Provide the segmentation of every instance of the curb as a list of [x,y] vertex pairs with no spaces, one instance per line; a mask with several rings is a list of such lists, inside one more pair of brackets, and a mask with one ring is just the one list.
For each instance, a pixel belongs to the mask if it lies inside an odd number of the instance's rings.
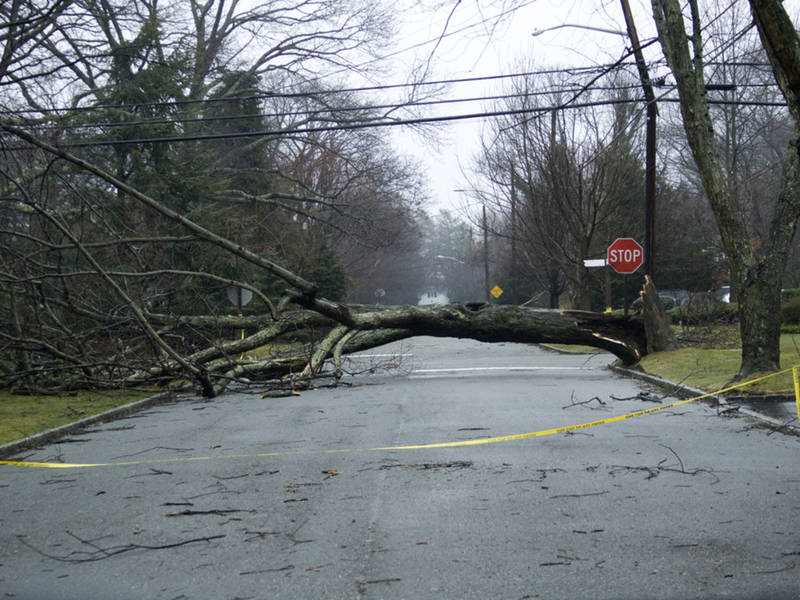
[[167,391],[125,405],[119,406],[97,414],[58,427],[34,434],[24,438],[0,445],[0,458],[6,458],[23,451],[42,446],[77,432],[90,425],[122,418],[144,409],[178,400],[175,391]]
[[[744,397],[727,398],[709,393],[700,389],[676,383],[636,370],[613,365],[609,365],[609,369],[624,376],[645,381],[659,387],[669,389],[669,393],[685,398],[696,396],[704,396],[724,411],[735,411],[739,414],[747,416],[760,422],[765,426],[787,432],[796,435],[800,435],[800,426],[790,423],[788,424],[754,410],[732,403],[738,401],[744,400]],[[764,399],[770,401],[785,400],[785,396],[768,396]]]

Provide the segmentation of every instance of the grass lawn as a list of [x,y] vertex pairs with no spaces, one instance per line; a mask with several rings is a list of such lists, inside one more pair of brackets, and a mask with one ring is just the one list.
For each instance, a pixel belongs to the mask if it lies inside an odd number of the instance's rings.
[[34,396],[16,395],[0,390],[0,445],[55,427],[66,424],[151,395],[153,391],[130,391],[82,392],[72,395]]
[[[648,373],[676,382],[709,391],[716,391],[726,388],[738,371],[741,359],[740,343],[737,324],[712,327],[696,327],[689,330],[676,330],[683,347],[676,351],[656,353],[643,358],[639,365]],[[731,393],[738,395],[750,393],[765,394],[794,394],[792,373],[789,371],[737,389]],[[781,334],[781,369],[787,369],[800,365],[800,334]],[[763,373],[750,376],[748,382],[769,374]]]

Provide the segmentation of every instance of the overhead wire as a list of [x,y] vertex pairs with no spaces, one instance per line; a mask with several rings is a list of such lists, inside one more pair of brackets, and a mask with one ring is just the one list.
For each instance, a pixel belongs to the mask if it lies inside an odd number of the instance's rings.
[[[66,129],[127,127],[170,124],[203,123],[218,121],[232,121],[254,119],[273,119],[302,116],[315,121],[318,116],[333,116],[343,113],[366,112],[384,110],[392,110],[455,104],[493,101],[525,97],[547,96],[557,92],[566,93],[580,91],[580,87],[574,85],[553,89],[513,93],[437,99],[379,104],[369,104],[349,106],[337,106],[309,109],[300,109],[278,112],[266,112],[183,118],[179,116],[169,118],[126,121],[92,121],[51,124],[44,122],[39,123],[35,122],[26,126],[32,129],[46,130],[53,129],[62,130]],[[595,86],[592,91],[619,91],[639,88],[640,84]]]
[[[606,65],[596,65],[583,67],[554,68],[523,72],[445,79],[421,82],[399,83],[324,89],[311,89],[293,92],[266,92],[244,96],[230,96],[199,99],[128,103],[101,104],[76,107],[54,107],[49,110],[54,113],[87,112],[105,110],[150,107],[165,107],[197,104],[210,105],[221,103],[240,102],[263,99],[291,99],[321,97],[332,95],[379,91],[416,87],[438,87],[466,83],[472,83],[522,77],[528,77],[567,72],[571,74],[590,73],[605,69]],[[11,115],[23,115],[29,113],[41,113],[41,109],[0,109],[0,114]]]
[[[188,134],[171,136],[118,139],[98,139],[60,143],[61,147],[85,147],[153,143],[172,143],[252,137],[271,137],[325,132],[428,124],[526,114],[532,115],[560,110],[627,103],[641,103],[643,99],[636,98],[621,100],[602,100],[578,103],[574,101],[588,89],[571,87],[558,90],[574,93],[567,102],[554,105],[500,110],[484,110],[473,112],[424,117],[390,119],[380,117],[351,122],[342,122],[334,117],[344,112],[402,108],[404,104],[392,104],[357,107],[343,107],[312,111],[298,111],[274,114],[275,117],[305,115],[306,121],[319,123],[329,119],[334,122],[328,124],[311,124],[300,127],[251,130],[235,132]],[[529,94],[521,93],[416,102],[417,106],[460,103],[494,100],[503,100],[534,95],[552,94],[555,90],[546,90]],[[710,99],[710,105],[771,106],[778,107],[785,106],[785,102],[774,101]],[[108,123],[107,127],[184,123],[180,118],[151,121]],[[269,115],[260,114],[256,115],[229,115],[218,118],[224,120],[260,118]],[[664,96],[675,87],[671,85],[661,95],[658,102],[678,102],[680,99]],[[620,90],[638,88],[639,84],[626,86],[610,86],[606,89]],[[79,127],[100,127],[101,124],[83,123]],[[753,84],[752,87],[763,87],[768,84]]]
[[[535,4],[538,0],[530,0],[517,5],[513,3],[510,7],[489,17],[482,16],[478,22],[472,23],[439,35],[424,41],[416,43],[406,47],[361,63],[356,67],[364,68],[377,62],[381,62],[418,48],[433,44],[437,44],[442,40],[480,27],[484,27],[488,19],[497,22],[518,10]],[[322,76],[305,80],[304,84],[317,82],[323,79],[329,78],[349,71],[348,67],[333,71]],[[412,82],[408,85],[423,85],[425,82]]]
[[[480,112],[391,120],[376,120],[343,124],[308,126],[298,128],[184,135],[156,137],[56,143],[55,147],[66,148],[80,148],[140,144],[175,143],[261,137],[284,137],[304,134],[392,127],[430,124],[518,115],[531,115],[583,108],[627,104],[641,104],[645,99],[633,98],[613,100],[609,99],[578,103],[500,110],[489,110]],[[729,105],[775,107],[785,107],[785,102],[726,100],[712,100],[708,101],[710,105]],[[657,102],[680,103],[679,97],[659,97]],[[8,146],[4,150],[22,150],[27,148]]]
[[[253,95],[249,97],[230,97],[178,100],[161,102],[96,105],[91,106],[52,108],[50,112],[66,112],[144,106],[175,106],[199,103],[209,103],[273,97],[284,98],[307,97],[313,92],[305,91],[294,92],[284,91]],[[417,48],[438,43],[442,40],[484,25],[486,18],[479,22],[473,23],[435,37],[349,67],[325,73],[323,76],[305,79],[298,83],[291,83],[287,87],[307,86],[354,69],[360,70],[373,63],[384,61]],[[516,76],[511,74],[433,81],[424,81],[385,85],[381,84],[348,88],[319,90],[315,93],[346,93],[385,90],[403,87],[417,87],[443,85],[454,83],[470,82]],[[501,19],[518,10],[534,4],[537,0],[530,0],[519,5],[515,5],[490,17],[495,20]],[[28,109],[6,110],[0,109],[0,114],[12,114],[41,113],[41,109]]]
[[[175,108],[192,104],[212,105],[218,103],[287,99],[316,99],[339,94],[350,94],[429,86],[442,86],[562,73],[595,75],[588,85],[562,88],[558,91],[574,94],[563,106],[522,109],[524,113],[547,112],[571,107],[566,105],[576,100],[590,89],[622,90],[639,86],[590,86],[612,69],[626,68],[623,59],[609,65],[597,65],[582,67],[547,69],[518,73],[500,74],[417,82],[385,84],[314,90],[269,92],[240,96],[165,101],[145,103],[126,103],[73,107],[57,107],[50,110],[55,114],[109,110],[141,109],[147,107]],[[137,127],[151,125],[183,125],[197,122],[232,121],[250,119],[276,119],[303,116],[306,122],[334,121],[342,115],[362,112],[389,111],[410,108],[505,100],[523,96],[549,95],[556,91],[551,89],[523,94],[503,94],[352,106],[339,106],[278,112],[207,116],[187,118],[180,117],[127,121],[88,122],[27,125],[37,129],[73,130],[87,128]],[[479,112],[399,119],[371,118],[356,122],[338,122],[328,125],[313,125],[289,129],[272,129],[173,136],[136,138],[120,140],[90,140],[61,144],[66,147],[74,147],[142,143],[175,142],[292,134],[442,122],[516,114],[516,110],[485,110]],[[434,43],[438,45],[443,38],[459,34],[485,23],[485,19],[426,41],[369,61],[383,60],[411,49]],[[14,110],[0,110],[1,115],[42,114],[40,110],[28,109]],[[492,18],[500,18],[508,13],[534,3],[533,0],[500,13]],[[747,104],[774,106],[781,103],[752,102]],[[316,79],[292,85],[308,85],[320,80]],[[598,105],[594,102],[575,104],[579,106]],[[747,63],[753,66],[769,66],[761,63]],[[658,40],[653,38],[641,47],[651,44]],[[724,101],[728,104],[745,102],[739,101]],[[674,101],[662,96],[661,101]],[[653,65],[664,63],[656,60]]]
[[[28,128],[43,130],[55,129],[60,130],[68,129],[130,127],[171,124],[206,123],[217,121],[232,121],[250,119],[275,119],[300,116],[305,116],[309,120],[315,120],[322,115],[332,117],[342,113],[368,112],[382,110],[386,110],[502,100],[525,97],[547,96],[558,92],[563,93],[578,92],[584,90],[584,86],[565,86],[550,89],[503,94],[449,98],[378,104],[369,104],[349,106],[337,106],[309,109],[300,109],[278,112],[265,112],[184,118],[180,116],[169,118],[125,121],[91,121],[50,124],[46,122],[26,124]],[[591,91],[621,91],[640,88],[639,82],[626,85],[596,85],[591,87]],[[735,84],[737,89],[750,88],[764,89],[777,87],[773,82],[758,82],[754,83]],[[504,77],[527,77],[533,73],[515,73],[501,76]],[[665,87],[664,83],[655,82],[654,87]],[[243,98],[231,98],[230,101],[241,101]],[[674,85],[670,84],[666,86],[674,90]],[[540,71],[533,74],[544,73]]]

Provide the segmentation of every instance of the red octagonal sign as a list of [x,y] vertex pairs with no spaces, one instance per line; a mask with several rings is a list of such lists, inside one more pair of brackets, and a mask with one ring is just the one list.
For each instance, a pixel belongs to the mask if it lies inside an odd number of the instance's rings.
[[607,260],[609,265],[617,272],[623,274],[630,274],[636,271],[643,263],[643,248],[637,241],[632,238],[618,238],[608,247],[607,254]]

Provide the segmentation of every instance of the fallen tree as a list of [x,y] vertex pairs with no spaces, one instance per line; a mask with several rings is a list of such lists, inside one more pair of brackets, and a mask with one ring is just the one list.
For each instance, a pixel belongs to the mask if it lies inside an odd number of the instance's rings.
[[[291,375],[293,380],[318,376],[329,358],[334,362],[333,377],[341,377],[343,355],[418,335],[474,339],[489,342],[555,343],[587,345],[610,351],[630,366],[649,351],[645,320],[637,316],[628,317],[570,310],[545,310],[478,303],[423,307],[410,306],[378,307],[352,306],[319,298],[316,285],[277,263],[220,234],[215,233],[81,158],[48,144],[2,120],[0,128],[57,159],[61,159],[175,223],[186,234],[222,252],[253,265],[285,281],[289,288],[277,304],[255,290],[264,305],[263,314],[243,316],[219,314],[168,314],[148,310],[154,299],[147,292],[147,280],[155,276],[143,266],[139,273],[118,272],[108,266],[119,258],[106,250],[112,242],[133,255],[142,244],[161,243],[161,239],[142,237],[127,241],[116,238],[102,244],[81,240],[68,218],[35,199],[24,185],[7,177],[4,196],[11,209],[36,217],[60,237],[58,242],[72,251],[71,264],[64,264],[61,252],[53,263],[47,258],[56,246],[49,234],[37,233],[32,226],[6,232],[7,241],[2,247],[8,267],[1,280],[0,317],[4,323],[0,336],[4,349],[0,367],[3,387],[22,393],[54,392],[91,387],[120,387],[188,380],[196,383],[205,396],[216,396],[234,381],[264,381]],[[244,288],[250,284],[206,273],[159,272],[159,277],[212,278]],[[275,346],[276,341],[291,342],[288,346]]]
[[[627,317],[580,311],[534,309],[517,306],[496,306],[485,304],[455,304],[424,308],[408,306],[388,307],[367,310],[303,296],[295,299],[301,304],[313,305],[314,309],[287,310],[273,317],[222,317],[147,315],[163,340],[180,339],[187,328],[195,332],[207,327],[228,329],[231,337],[237,330],[257,327],[256,331],[237,340],[212,344],[196,352],[182,355],[180,360],[164,359],[149,362],[139,349],[127,349],[90,362],[65,360],[64,352],[48,352],[50,346],[44,340],[4,337],[26,360],[20,363],[6,363],[3,376],[5,386],[18,392],[38,393],[97,387],[131,387],[193,378],[205,395],[216,396],[232,382],[263,382],[283,378],[287,385],[296,386],[322,372],[330,358],[335,368],[328,374],[338,380],[342,375],[342,356],[419,335],[475,339],[488,342],[554,343],[589,345],[609,351],[629,365],[638,361],[646,352],[647,345],[643,319],[637,316]],[[250,353],[282,339],[295,339],[298,334],[309,335],[310,330],[317,333],[305,343],[294,343],[289,350],[273,352],[262,358]]]
[[[603,349],[617,355],[624,364],[635,364],[646,352],[646,338],[643,319],[637,316],[626,317],[581,311],[533,309],[519,306],[502,306],[483,304],[454,304],[431,307],[398,306],[368,309],[330,303],[321,299],[301,297],[296,301],[314,307],[303,311],[289,311],[282,315],[270,326],[240,340],[212,347],[187,358],[205,369],[217,381],[214,393],[220,393],[231,380],[266,380],[292,375],[294,380],[319,375],[328,359],[333,359],[334,367],[330,374],[338,379],[342,374],[341,359],[344,355],[369,349],[391,342],[421,335],[440,337],[469,338],[487,342],[554,343],[586,345]],[[266,344],[289,331],[297,331],[306,328],[326,329],[328,333],[307,347],[306,352],[255,359],[243,358],[242,354]],[[180,375],[181,364],[173,362],[160,367],[137,373],[127,383],[142,382],[158,377],[174,378]],[[247,326],[247,320],[228,319],[231,327]]]

